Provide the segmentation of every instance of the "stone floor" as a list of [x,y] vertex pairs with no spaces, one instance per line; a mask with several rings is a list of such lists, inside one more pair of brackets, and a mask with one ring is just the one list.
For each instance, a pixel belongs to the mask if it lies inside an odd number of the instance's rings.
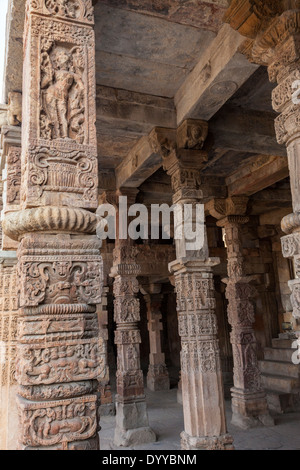
[[[183,418],[182,407],[176,401],[177,389],[173,389],[167,392],[153,392],[147,391],[147,400],[150,425],[159,437],[156,443],[136,446],[127,450],[149,450],[154,451],[167,450],[180,450],[179,434],[183,429]],[[279,415],[275,417],[276,426],[269,428],[257,428],[246,431],[241,430],[229,424],[229,431],[234,438],[236,450],[300,450],[300,413],[290,413],[292,414]],[[111,416],[101,417],[100,445],[102,450],[121,449],[113,446],[113,439],[115,423],[115,417]],[[231,417],[230,401],[226,402],[228,424],[230,423]]]

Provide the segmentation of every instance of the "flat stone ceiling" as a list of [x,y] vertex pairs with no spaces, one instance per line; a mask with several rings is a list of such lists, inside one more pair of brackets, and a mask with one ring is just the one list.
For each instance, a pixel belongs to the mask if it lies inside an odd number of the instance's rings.
[[134,11],[168,20],[168,21],[211,30],[217,32],[221,26],[223,16],[228,6],[228,0],[172,0],[96,0],[95,3],[102,4],[131,11]]
[[[204,26],[204,18],[198,23],[198,27],[182,24],[184,18],[187,23],[188,13],[193,19],[192,7],[207,2],[187,2],[191,8],[183,7],[185,14],[157,15],[157,11],[148,9],[136,11],[135,5],[139,2],[109,1],[99,1],[95,8],[95,17],[97,84],[147,94],[172,98],[217,34],[212,29],[217,29],[217,25],[212,26],[211,20],[207,16],[208,23]],[[156,4],[177,4],[178,7],[185,2],[149,2]],[[131,6],[134,10],[127,10]],[[123,5],[127,9],[122,9]]]

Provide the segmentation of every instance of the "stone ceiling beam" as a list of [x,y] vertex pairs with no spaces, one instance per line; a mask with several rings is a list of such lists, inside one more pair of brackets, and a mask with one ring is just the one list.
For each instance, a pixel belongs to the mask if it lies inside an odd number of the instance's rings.
[[177,110],[177,120],[179,125],[184,119],[191,118],[209,120],[246,81],[253,73],[257,70],[258,66],[250,63],[239,51],[239,47],[243,44],[244,38],[237,32],[232,30],[228,25],[224,25],[219,32],[217,36],[202,56],[200,60],[178,91],[175,96],[175,103]]
[[222,149],[261,154],[270,155],[286,156],[286,149],[277,143],[274,126],[274,114],[270,112],[266,112],[250,110],[241,110],[233,107],[225,106],[209,123],[209,130],[213,137],[214,142],[213,144],[215,149]]
[[287,158],[279,156],[269,156],[261,155],[258,159],[244,166],[225,180],[228,187],[228,196],[241,195],[249,196],[258,192],[284,179],[289,175]]
[[126,187],[138,187],[161,167],[162,163],[162,149],[165,146],[172,146],[172,142],[175,142],[176,134],[176,130],[170,129],[156,128],[147,136],[143,137],[131,151],[121,164],[116,169],[116,182],[117,188]]
[[176,128],[176,112],[173,99],[165,98],[156,96],[103,86],[97,85],[96,91],[97,95],[97,123],[102,125],[106,122],[118,120],[122,129],[126,130],[126,128],[132,132],[148,134],[152,130],[154,126]]

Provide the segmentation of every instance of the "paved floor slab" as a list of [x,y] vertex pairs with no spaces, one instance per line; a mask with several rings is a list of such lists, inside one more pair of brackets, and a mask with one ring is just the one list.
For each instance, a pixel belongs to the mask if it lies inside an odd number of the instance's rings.
[[[130,448],[127,450],[149,450],[153,451],[168,450],[180,450],[180,441],[179,436],[183,428],[183,417],[182,406],[177,403],[176,398],[177,390],[173,389],[169,391],[157,392],[146,391],[147,395],[148,410],[150,425],[155,432],[158,438],[157,442],[145,445],[141,445]],[[270,428],[261,427],[243,431],[229,424],[229,432],[233,435],[235,443],[236,450],[300,450],[300,413],[291,413],[289,414],[275,416],[275,426]],[[115,425],[115,417],[111,416],[101,418],[100,446],[102,450],[122,449],[114,446],[113,441]],[[228,423],[230,423],[231,417],[231,412],[230,401],[226,401],[226,406]]]

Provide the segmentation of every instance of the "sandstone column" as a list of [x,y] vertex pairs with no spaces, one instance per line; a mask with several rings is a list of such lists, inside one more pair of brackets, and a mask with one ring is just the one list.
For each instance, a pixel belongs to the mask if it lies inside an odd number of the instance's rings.
[[269,414],[266,396],[261,384],[261,377],[257,355],[257,344],[253,324],[255,320],[254,298],[257,290],[251,284],[256,276],[250,276],[246,273],[242,239],[242,226],[249,222],[249,217],[246,216],[248,201],[247,197],[232,197],[225,200],[213,200],[208,205],[211,214],[218,219],[217,225],[224,228],[228,263],[227,267],[228,278],[222,281],[226,283],[226,297],[228,301],[228,321],[232,328],[230,336],[233,350],[234,372],[234,386],[231,390],[232,396],[232,408],[233,414],[232,423],[244,429],[261,425],[274,425],[273,421]]
[[[18,295],[17,259],[16,250],[18,243],[3,235],[1,227],[0,275],[0,450],[15,450],[18,436],[18,416],[16,400],[17,390],[17,385],[15,373],[16,365],[16,359],[18,307]],[[20,158],[21,154],[20,143],[21,131],[19,127],[9,126],[3,126],[1,138],[2,153],[1,157],[2,179],[3,186],[2,191],[3,204],[1,218],[6,213],[19,210],[21,177],[21,163]]]
[[161,285],[157,284],[153,284],[142,288],[148,292],[144,297],[147,308],[147,314],[149,337],[150,350],[149,359],[149,367],[147,377],[147,386],[151,391],[170,390],[170,383],[168,371],[165,362],[165,355],[162,351],[162,343],[161,332],[163,329],[162,321],[161,305],[163,298],[163,294],[161,294]]
[[300,167],[300,109],[299,105],[300,71],[300,5],[298,0],[293,0],[281,2],[276,2],[269,0],[265,2],[256,2],[255,9],[249,0],[232,0],[230,7],[226,13],[225,20],[247,38],[241,51],[248,55],[251,61],[267,66],[270,80],[279,85],[273,90],[272,101],[274,110],[280,114],[275,121],[275,127],[278,143],[286,145],[287,149],[293,207],[293,213],[282,220],[282,230],[288,235],[282,238],[283,257],[294,259],[296,279],[289,283],[292,293],[291,299],[295,318],[300,318],[300,230],[300,189],[299,185]]
[[[220,260],[209,258],[205,224],[202,228],[204,233],[203,248],[191,250],[185,238],[176,241],[176,251],[177,259],[169,266],[175,277],[175,285],[177,296],[177,307],[179,322],[179,333],[181,337],[181,368],[182,394],[185,430],[181,435],[181,445],[183,450],[220,449],[224,450],[233,448],[231,436],[227,434],[224,404],[224,397],[219,346],[217,336],[217,324],[215,312],[214,286],[212,269]],[[201,189],[201,168],[207,159],[207,154],[202,149],[208,130],[207,122],[188,120],[181,125],[177,131],[177,145],[164,143],[163,152],[163,163],[165,169],[171,177],[171,182],[174,194],[173,202],[180,205],[189,204],[195,208],[196,203],[201,203],[203,195]]]
[[106,366],[106,373],[99,382],[100,403],[99,410],[99,415],[101,416],[114,415],[114,404],[113,402],[110,384],[110,379],[108,363],[108,321],[107,302],[107,298],[109,287],[103,287],[102,299],[97,311],[99,328],[100,348],[102,355],[103,360]]
[[0,320],[0,450],[15,450],[15,444],[17,440],[17,430],[18,418],[16,402],[17,386],[15,375],[16,346],[18,309],[17,286],[16,261],[15,253],[4,252],[0,252],[0,313],[1,311]]
[[92,0],[77,0],[73,2],[45,2],[41,0],[27,0],[24,42],[24,66],[23,101],[21,210],[4,216],[3,228],[6,235],[20,242],[18,253],[18,268],[20,295],[20,304],[18,324],[16,377],[18,382],[18,403],[20,420],[19,437],[20,449],[86,450],[98,449],[97,382],[106,372],[99,344],[96,304],[101,303],[102,262],[95,233],[97,218],[90,210],[96,210],[98,192],[95,117],[95,61]]
[[[144,379],[140,364],[140,348],[141,338],[138,324],[140,320],[140,303],[137,297],[139,290],[139,285],[137,277],[141,272],[141,267],[136,261],[138,250],[129,238],[120,240],[118,232],[114,254],[114,262],[111,274],[114,279],[113,289],[114,295],[114,319],[117,325],[115,336],[115,343],[117,347],[117,365],[116,426],[114,442],[117,445],[126,447],[143,443],[154,442],[157,438],[149,426],[144,387]],[[128,190],[117,193],[128,197],[128,208],[135,200],[136,190]]]

